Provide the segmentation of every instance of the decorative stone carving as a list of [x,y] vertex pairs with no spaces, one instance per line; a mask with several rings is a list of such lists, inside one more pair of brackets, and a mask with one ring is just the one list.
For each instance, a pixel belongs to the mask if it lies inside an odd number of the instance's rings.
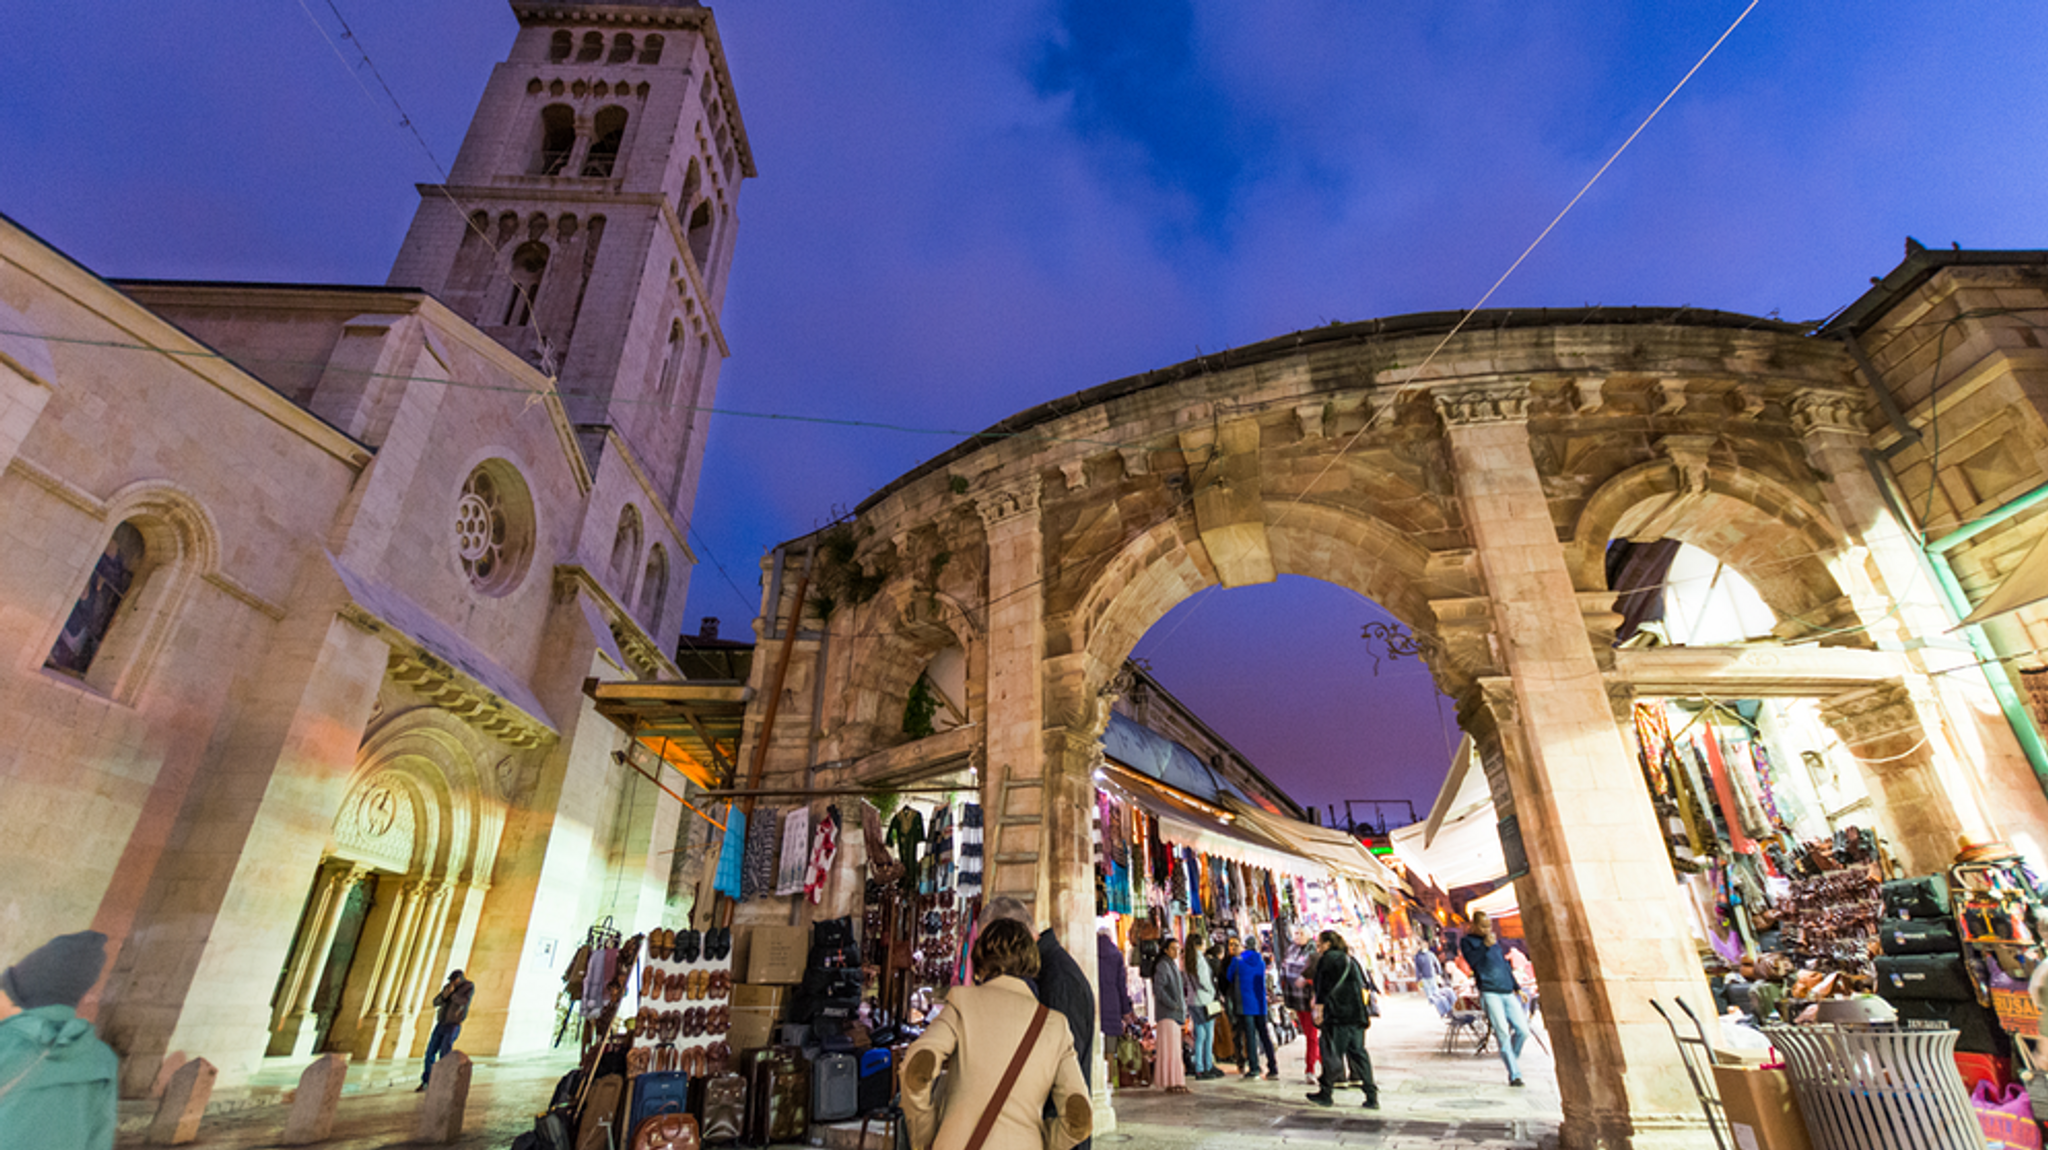
[[1600,411],[1606,403],[1605,387],[1608,381],[1605,377],[1590,377],[1577,380],[1575,384],[1576,394],[1576,412],[1582,416],[1591,415]]
[[1528,418],[1530,401],[1529,388],[1525,383],[1456,388],[1432,392],[1439,415],[1447,426],[1505,422],[1523,422]]
[[1041,482],[1035,473],[1022,481],[999,487],[986,492],[976,499],[975,507],[982,519],[985,528],[992,529],[1001,524],[1025,515],[1035,514],[1039,507],[1041,492]]
[[1302,439],[1322,438],[1324,434],[1324,405],[1320,403],[1297,405],[1294,410]]
[[510,745],[527,749],[553,737],[552,731],[468,677],[425,652],[392,651],[387,672],[390,678],[469,722],[474,727]]
[[1659,439],[1657,446],[1672,462],[1678,473],[1682,492],[1689,494],[1703,494],[1707,490],[1710,471],[1709,453],[1715,442],[1712,436],[1674,435]]
[[1739,407],[1739,417],[1745,419],[1755,419],[1760,417],[1767,405],[1767,401],[1759,388],[1753,384],[1739,383],[1734,390],[1734,395]]
[[1821,716],[1851,748],[1889,736],[1907,733],[1919,728],[1919,720],[1911,695],[1902,684],[1890,682],[1836,696],[1821,704]]
[[1791,407],[1791,420],[1795,429],[1802,435],[1831,431],[1857,434],[1863,430],[1857,419],[1857,406],[1854,397],[1849,395],[1815,390],[1805,390],[1795,395]]
[[1687,382],[1683,380],[1667,379],[1658,381],[1656,386],[1661,398],[1653,413],[1659,415],[1675,415],[1683,410],[1687,402]]
[[1117,450],[1123,463],[1126,476],[1134,478],[1150,474],[1150,465],[1149,450],[1143,447],[1122,447]]
[[1086,460],[1076,459],[1062,463],[1060,467],[1065,481],[1065,488],[1070,491],[1087,488]]
[[383,869],[403,873],[411,867],[416,831],[416,815],[408,787],[395,772],[383,771],[365,781],[344,805],[335,828],[335,843],[350,857]]

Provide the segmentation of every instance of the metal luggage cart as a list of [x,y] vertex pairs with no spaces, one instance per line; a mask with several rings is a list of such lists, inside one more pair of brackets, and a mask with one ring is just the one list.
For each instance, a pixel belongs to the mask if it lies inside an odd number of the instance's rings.
[[1695,1037],[1683,1036],[1669,1013],[1653,998],[1650,1003],[1667,1025],[1677,1046],[1688,1077],[1701,1104],[1718,1150],[1729,1150],[1729,1142],[1724,1133],[1727,1120],[1713,1072],[1716,1056],[1699,1018],[1682,998],[1674,996],[1674,1003],[1691,1022]]

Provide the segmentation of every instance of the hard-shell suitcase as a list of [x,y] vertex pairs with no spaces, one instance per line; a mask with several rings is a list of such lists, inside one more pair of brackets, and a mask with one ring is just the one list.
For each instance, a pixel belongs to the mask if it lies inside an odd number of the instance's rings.
[[858,1114],[859,1063],[851,1054],[825,1053],[819,1055],[812,1064],[811,1120],[815,1122],[843,1121]]
[[618,1075],[606,1074],[594,1079],[576,1129],[576,1150],[610,1150],[630,1132],[620,1129],[618,1121],[626,1080]]
[[1877,933],[1883,956],[1901,956],[1956,953],[1960,950],[1959,941],[1951,924],[1946,919],[1884,919],[1878,924]]
[[701,1139],[707,1143],[737,1142],[745,1132],[747,1089],[746,1079],[739,1074],[729,1073],[709,1079],[703,1086],[700,1120]]
[[686,1073],[678,1071],[645,1072],[632,1080],[633,1093],[627,1130],[637,1131],[645,1119],[652,1115],[668,1111],[688,1112],[690,1078]]
[[860,1058],[858,1093],[859,1112],[866,1114],[878,1112],[888,1105],[894,1093],[893,1058],[890,1049],[876,1048],[865,1051]]
[[744,1140],[748,1145],[763,1146],[773,1143],[801,1140],[808,1125],[809,1085],[804,1063],[799,1052],[788,1047],[771,1047],[749,1052],[744,1059],[744,1072],[748,1080],[748,1115]]
[[1886,917],[1919,919],[1946,918],[1949,914],[1949,892],[1946,877],[1938,873],[1884,882],[1880,889]]
[[1876,983],[1879,996],[1891,1001],[1910,999],[1948,1001],[1975,1001],[1975,993],[1961,954],[1930,954],[1921,955],[1881,957],[1876,960]]

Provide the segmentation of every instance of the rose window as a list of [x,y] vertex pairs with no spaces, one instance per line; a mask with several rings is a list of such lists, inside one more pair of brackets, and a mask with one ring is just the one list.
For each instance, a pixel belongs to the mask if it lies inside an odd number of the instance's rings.
[[531,538],[531,501],[524,484],[508,465],[495,459],[476,469],[466,481],[455,510],[456,552],[465,572],[476,587],[493,595],[508,592],[522,574]]

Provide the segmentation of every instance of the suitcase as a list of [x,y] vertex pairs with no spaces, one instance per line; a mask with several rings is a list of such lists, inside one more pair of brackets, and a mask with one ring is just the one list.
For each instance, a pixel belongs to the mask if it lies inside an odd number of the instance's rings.
[[850,1054],[838,1053],[823,1053],[811,1065],[811,1120],[815,1122],[835,1122],[852,1118],[858,1113],[859,1061]]
[[711,1078],[704,1083],[701,1102],[700,1125],[701,1139],[707,1143],[737,1142],[745,1132],[747,1088],[745,1078],[738,1074],[729,1073]]
[[747,1083],[747,1118],[743,1141],[754,1147],[801,1140],[808,1125],[809,1086],[804,1063],[798,1051],[785,1047],[771,1047],[748,1052],[742,1060]]
[[587,1096],[582,1114],[577,1124],[575,1150],[609,1150],[625,1137],[628,1131],[620,1129],[618,1118],[625,1088],[625,1078],[607,1073],[595,1079]]
[[892,1053],[887,1048],[875,1048],[865,1052],[860,1056],[857,1102],[860,1112],[866,1115],[879,1112],[888,1106],[894,1094],[894,1065]]
[[1949,914],[1949,892],[1946,877],[1940,874],[1931,874],[1884,882],[1880,889],[1886,917],[1919,919],[1946,918]]
[[1993,1014],[1976,1003],[1922,1000],[1902,1000],[1893,1004],[1901,1021],[1938,1022],[1958,1031],[1957,1051],[1962,1054],[1989,1055],[1999,1057],[2010,1057],[2009,1039]]
[[1889,1001],[1924,1000],[1975,1002],[1975,993],[1961,954],[1920,955],[1881,957],[1876,960],[1876,983],[1879,996]]
[[1955,953],[1960,950],[1959,941],[1951,924],[1945,919],[1883,919],[1878,925],[1877,932],[1883,956],[1902,956]]
[[680,1071],[645,1072],[633,1080],[633,1093],[627,1129],[637,1131],[646,1118],[665,1111],[688,1112],[689,1104],[690,1076]]

